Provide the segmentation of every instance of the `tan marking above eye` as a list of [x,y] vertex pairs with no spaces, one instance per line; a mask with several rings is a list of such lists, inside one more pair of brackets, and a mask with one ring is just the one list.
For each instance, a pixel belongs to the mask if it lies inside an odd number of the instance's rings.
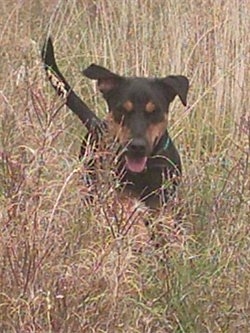
[[150,101],[146,104],[145,108],[146,112],[150,113],[154,112],[156,108],[155,104],[151,101]]
[[132,111],[134,107],[133,103],[129,100],[128,100],[123,103],[123,107],[127,112],[131,112]]

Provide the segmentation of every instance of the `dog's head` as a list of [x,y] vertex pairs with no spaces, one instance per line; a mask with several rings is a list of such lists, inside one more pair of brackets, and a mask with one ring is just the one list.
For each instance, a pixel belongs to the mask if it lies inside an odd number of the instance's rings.
[[126,167],[133,172],[140,173],[145,169],[148,157],[151,155],[153,150],[165,132],[167,127],[169,105],[174,99],[177,94],[185,106],[189,84],[188,79],[184,76],[170,76],[159,78],[125,77],[116,74],[98,65],[93,64],[83,71],[84,76],[97,81],[98,88],[102,93],[108,105],[112,121],[112,127],[115,131],[115,135],[118,139],[122,147],[126,148],[125,158],[126,160]]

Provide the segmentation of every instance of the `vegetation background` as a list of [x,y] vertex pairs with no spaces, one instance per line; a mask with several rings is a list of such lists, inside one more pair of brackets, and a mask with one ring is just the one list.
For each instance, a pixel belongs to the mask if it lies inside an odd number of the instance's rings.
[[[250,289],[249,164],[250,131],[249,98],[250,10],[248,1],[232,0],[217,1],[205,0],[178,1],[170,0],[71,0],[28,0],[18,1],[6,0],[0,2],[0,37],[1,49],[0,68],[0,272],[0,332],[70,332],[223,333],[250,333]],[[167,242],[162,248],[138,253],[132,251],[134,233],[121,233],[121,225],[130,223],[129,207],[124,207],[117,197],[109,180],[101,185],[92,205],[85,205],[84,196],[87,190],[79,179],[87,164],[78,162],[78,153],[84,130],[80,122],[55,95],[45,77],[40,58],[41,47],[48,33],[53,37],[59,67],[83,99],[102,117],[106,111],[104,104],[92,83],[82,77],[80,70],[94,62],[126,75],[155,75],[182,74],[189,77],[191,84],[187,111],[177,99],[170,113],[170,132],[181,152],[184,169],[183,183],[179,190],[179,203],[173,214],[181,210],[183,219],[181,234],[169,226],[165,231]],[[164,213],[161,218],[167,222],[169,216]]]

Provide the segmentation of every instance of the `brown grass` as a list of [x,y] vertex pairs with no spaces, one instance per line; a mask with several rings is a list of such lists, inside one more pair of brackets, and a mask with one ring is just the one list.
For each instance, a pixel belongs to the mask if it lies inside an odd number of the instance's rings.
[[[1,45],[0,134],[0,332],[129,332],[222,333],[249,332],[250,312],[250,268],[249,263],[250,233],[248,217],[249,211],[249,149],[250,145],[249,86],[249,7],[246,1],[165,1],[161,0],[115,1],[106,0],[52,1],[1,1],[0,36]],[[87,160],[79,163],[77,156],[84,131],[80,122],[62,105],[45,79],[40,60],[40,49],[47,32],[53,36],[59,65],[78,93],[103,117],[106,111],[104,104],[89,81],[82,78],[80,70],[94,61],[115,71],[129,75],[151,75],[184,74],[191,80],[188,109],[184,112],[178,100],[173,104],[170,120],[170,131],[181,152],[184,168],[184,178],[179,193],[179,201],[171,214],[162,211],[158,218],[164,225],[165,244],[157,250],[151,247],[139,255],[132,250],[136,235],[126,229],[132,221],[136,222],[137,216],[119,201],[115,193],[115,185],[108,168],[103,174],[103,180],[91,206],[86,204],[85,198],[88,190],[79,179],[86,170]],[[171,225],[171,218],[181,211],[183,218],[181,235]]]

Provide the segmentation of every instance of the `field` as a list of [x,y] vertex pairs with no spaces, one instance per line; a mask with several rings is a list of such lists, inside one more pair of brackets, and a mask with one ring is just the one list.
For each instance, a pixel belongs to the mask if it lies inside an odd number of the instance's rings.
[[[5,0],[0,3],[1,51],[0,68],[0,332],[7,333],[45,332],[172,333],[250,333],[250,234],[249,213],[250,195],[249,186],[250,118],[249,109],[250,69],[250,9],[247,1],[229,0],[222,1],[106,0],[67,0],[21,1]],[[125,203],[117,196],[109,165],[103,172],[99,191],[93,194],[93,202],[88,205],[85,199],[88,189],[80,179],[87,170],[87,158],[80,163],[78,156],[84,129],[79,120],[63,104],[63,100],[57,97],[46,79],[40,57],[41,46],[49,33],[53,38],[58,65],[75,90],[100,117],[105,117],[106,107],[94,84],[82,76],[81,70],[94,62],[126,75],[165,76],[171,74],[187,75],[191,83],[186,110],[177,98],[170,109],[169,130],[181,154],[183,165],[183,179],[176,199],[166,210],[159,212],[159,219],[163,222],[165,243],[158,248],[148,246],[138,254],[134,249],[138,235],[130,225],[138,222],[137,215],[148,214],[142,206],[132,212],[132,202]],[[182,222],[177,231],[171,221],[181,214]]]

